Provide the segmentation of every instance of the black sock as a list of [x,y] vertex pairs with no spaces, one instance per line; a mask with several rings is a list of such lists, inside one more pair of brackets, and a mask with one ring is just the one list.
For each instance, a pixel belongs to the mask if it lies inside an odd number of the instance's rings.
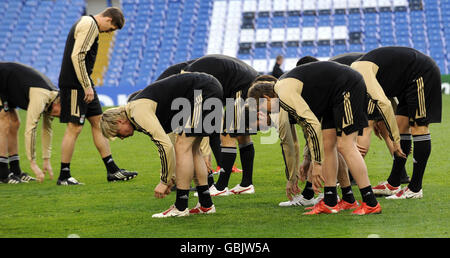
[[229,180],[231,175],[232,168],[236,159],[237,153],[237,149],[234,147],[222,147],[221,150],[222,163],[222,167],[224,171],[220,173],[219,178],[216,184],[215,185],[217,189],[217,190],[221,191],[225,189],[228,185]]
[[413,154],[414,161],[413,168],[413,174],[410,182],[408,186],[409,189],[414,192],[419,192],[422,188],[422,182],[427,162],[431,152],[431,137],[429,133],[425,135],[421,135],[413,136],[414,145]]
[[189,193],[190,190],[188,188],[187,190],[177,189],[176,195],[176,199],[175,206],[179,211],[183,211],[188,207]]
[[220,166],[221,168],[221,145],[220,134],[216,133],[214,133],[209,136],[209,143],[214,156],[216,160],[217,166]]
[[304,198],[309,200],[313,198],[314,196],[314,192],[312,187],[312,183],[307,181],[304,189],[302,193],[302,194]]
[[378,203],[372,189],[371,185],[367,186],[367,187],[360,189],[360,192],[362,197],[362,201],[366,203],[367,205],[371,207],[375,207]]
[[403,179],[404,178],[408,178],[408,175],[404,166],[401,173],[401,178]]
[[17,154],[15,155],[9,156],[9,160],[10,172],[14,173],[14,175],[20,176],[21,172],[22,173],[19,162],[19,155]]
[[351,184],[350,186],[343,188],[341,188],[342,194],[342,199],[347,202],[349,203],[353,203],[355,202],[354,193],[353,195]]
[[336,187],[324,187],[324,200],[325,204],[331,207],[333,207],[337,205],[337,191]]
[[242,166],[243,173],[242,178],[240,185],[243,187],[246,187],[252,185],[253,164],[254,162],[255,151],[254,147],[253,142],[243,145],[239,145],[240,158]]
[[8,158],[6,157],[1,157],[0,155],[0,179],[6,179],[10,173],[8,166]]
[[[401,178],[404,170],[405,170],[405,166],[407,159],[408,158],[404,158],[394,155],[394,159],[393,164],[390,175],[387,181],[392,186],[396,187],[400,186],[401,182]],[[411,134],[401,134],[400,137],[401,138],[400,143],[401,148],[404,153],[408,156],[411,150]]]
[[67,179],[71,177],[70,170],[70,163],[61,163],[61,166],[59,178],[61,180]]
[[114,173],[120,170],[118,166],[115,163],[111,155],[108,156],[102,159],[104,163],[108,173]]
[[203,185],[205,186],[197,186],[196,188],[198,193],[199,199],[199,203],[200,203],[202,207],[207,208],[211,207],[213,204],[210,194],[208,185]]
[[208,183],[208,187],[212,187],[210,186],[214,185],[214,176],[211,170],[210,172],[209,170],[208,175],[208,179],[207,177]]

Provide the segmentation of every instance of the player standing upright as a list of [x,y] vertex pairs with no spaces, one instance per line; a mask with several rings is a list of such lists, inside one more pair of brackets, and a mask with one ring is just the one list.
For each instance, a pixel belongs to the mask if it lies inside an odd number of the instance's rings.
[[102,111],[100,103],[92,81],[90,77],[95,63],[98,47],[98,39],[99,33],[107,33],[120,29],[124,26],[125,20],[122,11],[117,8],[111,7],[106,9],[101,13],[94,16],[82,16],[72,27],[67,38],[59,79],[59,85],[61,93],[61,111],[60,122],[67,123],[67,127],[62,142],[61,169],[57,184],[60,185],[75,185],[80,183],[70,175],[70,165],[76,141],[82,129],[86,118],[90,122],[91,126],[94,143],[103,160],[107,170],[107,181],[129,180],[137,176],[137,173],[124,170],[119,168],[112,159],[109,143],[103,136],[99,127],[99,122],[101,117]]

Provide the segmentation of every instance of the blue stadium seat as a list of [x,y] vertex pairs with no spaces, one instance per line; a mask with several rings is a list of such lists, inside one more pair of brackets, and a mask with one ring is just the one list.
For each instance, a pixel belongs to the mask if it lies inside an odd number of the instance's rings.
[[[328,27],[345,26],[349,34],[347,39],[341,38],[327,40],[322,38],[302,42],[291,41],[299,39],[288,39],[280,45],[267,42],[267,47],[251,49],[246,52],[236,53],[237,57],[245,60],[262,59],[273,59],[280,53],[290,58],[296,58],[306,54],[324,57],[352,51],[368,51],[377,47],[389,45],[411,46],[433,57],[441,68],[447,73],[450,61],[450,0],[422,0],[424,10],[413,1],[409,1],[409,5],[393,8],[380,8],[370,9],[358,8],[343,10],[295,10],[281,11],[268,10],[263,12],[256,10],[254,22],[256,29],[298,28],[305,29]],[[212,13],[215,1],[225,1],[227,5],[237,1],[244,5],[244,0],[151,0],[120,0],[127,20],[126,26],[115,34],[115,43],[110,55],[109,66],[104,75],[105,85],[124,87],[142,87],[156,78],[160,72],[172,64],[205,55],[208,48]],[[73,24],[82,14],[86,6],[85,0],[51,1],[25,0],[2,0],[0,4],[0,14],[2,18],[0,25],[0,60],[19,61],[35,66],[40,70],[46,72],[52,80],[57,80],[58,69],[53,69],[60,63],[67,34]],[[224,23],[225,29],[232,25]],[[235,15],[227,10],[226,15]]]

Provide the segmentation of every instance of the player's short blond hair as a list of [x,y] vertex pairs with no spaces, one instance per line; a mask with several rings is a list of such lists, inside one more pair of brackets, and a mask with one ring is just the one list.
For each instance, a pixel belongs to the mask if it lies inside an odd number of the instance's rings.
[[118,126],[118,120],[123,119],[127,119],[126,111],[124,106],[120,107],[118,107],[109,109],[104,112],[101,117],[100,122],[100,126],[102,133],[106,138],[111,140],[115,138],[117,136]]

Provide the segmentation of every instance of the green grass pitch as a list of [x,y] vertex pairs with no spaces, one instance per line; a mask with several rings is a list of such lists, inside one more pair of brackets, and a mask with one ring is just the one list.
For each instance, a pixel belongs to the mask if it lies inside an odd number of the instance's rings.
[[[83,238],[106,237],[221,237],[230,238],[243,237],[270,238],[299,237],[366,237],[370,234],[377,234],[381,237],[449,237],[450,223],[450,203],[449,186],[450,158],[448,150],[450,143],[450,120],[450,96],[443,95],[443,123],[431,125],[432,152],[424,178],[424,198],[416,200],[387,200],[378,197],[383,209],[382,215],[354,216],[348,211],[333,215],[303,216],[304,208],[297,207],[281,208],[278,203],[286,200],[284,191],[285,183],[284,168],[279,144],[261,145],[259,136],[254,137],[256,153],[254,175],[255,195],[213,197],[218,213],[211,215],[199,215],[180,218],[154,219],[150,215],[167,209],[174,201],[174,192],[161,201],[153,197],[153,190],[158,182],[160,163],[156,148],[147,136],[137,133],[132,138],[111,142],[113,156],[119,167],[139,171],[139,176],[132,181],[112,183],[106,182],[106,170],[92,141],[90,126],[86,125],[78,140],[71,166],[72,175],[87,185],[68,187],[56,186],[56,179],[51,181],[47,178],[43,184],[35,183],[12,185],[0,184],[0,237],[53,237],[64,238],[71,234],[76,234]],[[372,186],[387,179],[392,161],[383,142],[373,136],[372,145],[366,160]],[[61,141],[65,127],[56,120],[54,124],[54,131],[52,164],[56,178],[59,171]],[[31,172],[24,152],[23,133],[26,112],[20,112],[23,124],[20,133],[20,144],[21,166],[24,171]],[[241,179],[241,174],[232,174],[229,186],[234,187]],[[412,160],[411,155],[407,163],[408,174],[412,176]],[[191,192],[189,206],[193,207],[198,200]],[[358,189],[354,186],[355,198],[361,199]],[[240,168],[239,157],[237,163]]]

